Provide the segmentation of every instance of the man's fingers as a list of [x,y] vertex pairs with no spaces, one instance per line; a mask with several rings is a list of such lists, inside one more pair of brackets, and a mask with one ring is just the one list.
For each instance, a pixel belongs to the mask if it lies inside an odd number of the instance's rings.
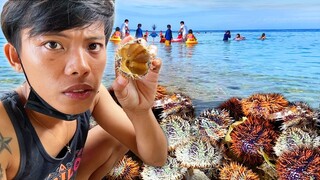
[[160,69],[161,69],[162,61],[159,59],[155,59],[151,61],[150,69],[152,72],[159,73]]
[[124,38],[121,42],[122,45],[134,39],[134,37],[132,36],[128,36]]
[[162,63],[160,59],[155,59],[151,61],[151,63],[150,68],[148,73],[145,77],[148,81],[155,82],[159,81],[158,80],[159,74],[159,72],[161,68]]
[[121,75],[119,75],[114,82],[113,81],[112,87],[117,98],[120,99],[125,99],[128,95],[128,88],[126,88],[127,84],[128,86],[129,80],[125,78]]

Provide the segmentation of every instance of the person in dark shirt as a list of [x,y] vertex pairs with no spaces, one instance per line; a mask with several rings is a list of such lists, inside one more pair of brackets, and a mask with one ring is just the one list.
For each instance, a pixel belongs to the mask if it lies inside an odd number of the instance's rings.
[[224,35],[223,40],[224,41],[228,41],[229,39],[230,37],[231,39],[231,34],[229,30],[227,30]]
[[[151,64],[147,74],[139,79],[129,79],[118,73],[112,85],[113,92],[120,105],[116,103],[106,87],[101,83],[107,60],[106,47],[114,26],[115,0],[61,0],[57,1],[49,0],[8,0],[2,8],[1,21],[1,28],[8,43],[3,46],[5,56],[12,68],[19,73],[23,73],[26,81],[3,96],[0,102],[0,180],[15,179],[37,180],[50,179],[102,179],[124,155],[129,149],[137,155],[144,163],[154,166],[163,166],[167,159],[167,140],[152,111],[161,64],[161,60],[157,58],[151,60]],[[89,120],[91,115],[97,124],[89,130]],[[122,43],[130,42],[134,38],[129,36]]]
[[165,39],[166,39],[165,43],[166,45],[170,45],[171,43],[172,38],[173,38],[172,34],[171,25],[169,24],[168,23],[167,28],[165,35]]
[[137,26],[136,33],[135,37],[138,38],[142,38],[143,37],[143,33],[141,28],[142,24],[139,23]]
[[263,32],[259,39],[261,40],[265,40],[266,38],[266,34],[264,33]]

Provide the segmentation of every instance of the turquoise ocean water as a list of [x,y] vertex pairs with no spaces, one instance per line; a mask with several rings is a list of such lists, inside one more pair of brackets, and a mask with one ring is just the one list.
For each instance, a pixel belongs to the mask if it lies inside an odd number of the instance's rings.
[[[188,46],[183,43],[173,43],[168,47],[163,44],[159,43],[159,38],[155,38],[153,43],[151,37],[148,38],[150,44],[154,44],[158,46],[158,56],[163,60],[163,66],[160,73],[160,84],[166,86],[171,91],[181,92],[191,97],[197,111],[214,106],[227,99],[234,96],[244,98],[249,96],[254,93],[281,93],[290,101],[302,101],[307,102],[312,108],[318,108],[320,103],[320,30],[232,30],[232,39],[238,33],[246,37],[246,41],[235,41],[231,40],[228,42],[222,42],[224,31],[199,31],[194,33],[200,42],[192,46]],[[0,95],[4,92],[14,88],[24,81],[24,76],[13,71],[6,60],[2,51],[0,57]],[[117,45],[110,42],[107,48],[108,59],[103,81],[106,86],[110,86],[114,78],[114,56]],[[268,38],[263,41],[257,39],[264,31]],[[2,48],[5,40],[1,34],[0,39],[0,44]],[[178,35],[174,33],[175,38]]]

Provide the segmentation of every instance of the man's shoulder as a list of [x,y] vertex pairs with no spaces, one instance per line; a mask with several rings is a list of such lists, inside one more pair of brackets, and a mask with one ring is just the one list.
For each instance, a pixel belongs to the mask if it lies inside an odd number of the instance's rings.
[[12,124],[10,119],[4,107],[2,102],[0,102],[0,125],[1,123],[0,130],[0,164],[2,169],[0,170],[6,171],[6,168],[7,170],[9,164],[13,164],[10,162],[12,159],[12,155],[17,153],[17,149],[15,148],[18,148],[16,138],[15,131]]
[[[0,133],[4,131],[6,131],[9,129],[7,128],[8,126],[12,127],[12,124],[8,114],[6,110],[2,101],[0,101],[0,125],[1,123],[0,129]],[[1,139],[0,141],[0,153],[1,151]]]

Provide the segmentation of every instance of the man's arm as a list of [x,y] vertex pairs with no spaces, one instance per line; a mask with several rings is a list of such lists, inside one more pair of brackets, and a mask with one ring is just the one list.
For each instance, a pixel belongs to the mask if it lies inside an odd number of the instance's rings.
[[142,160],[147,164],[156,166],[160,166],[164,164],[167,156],[167,141],[163,132],[153,114],[151,108],[144,111],[136,111],[124,110],[116,104],[107,90],[104,86],[101,86],[99,93],[100,98],[93,111],[93,115],[98,124],[110,134],[132,151]]
[[10,143],[12,139],[13,138],[5,136],[0,132],[0,180],[6,180],[7,178],[6,174],[6,170],[8,165],[8,161],[9,155],[8,153],[11,153]]
[[19,158],[14,158],[20,156],[17,154],[19,151],[18,143],[16,137],[14,129],[4,107],[2,103],[0,101],[0,180],[2,180],[13,179],[13,178],[17,172],[17,170],[19,162]]
[[[2,167],[0,162],[0,164],[0,180],[7,180],[5,171]],[[1,155],[0,157],[1,159]]]

